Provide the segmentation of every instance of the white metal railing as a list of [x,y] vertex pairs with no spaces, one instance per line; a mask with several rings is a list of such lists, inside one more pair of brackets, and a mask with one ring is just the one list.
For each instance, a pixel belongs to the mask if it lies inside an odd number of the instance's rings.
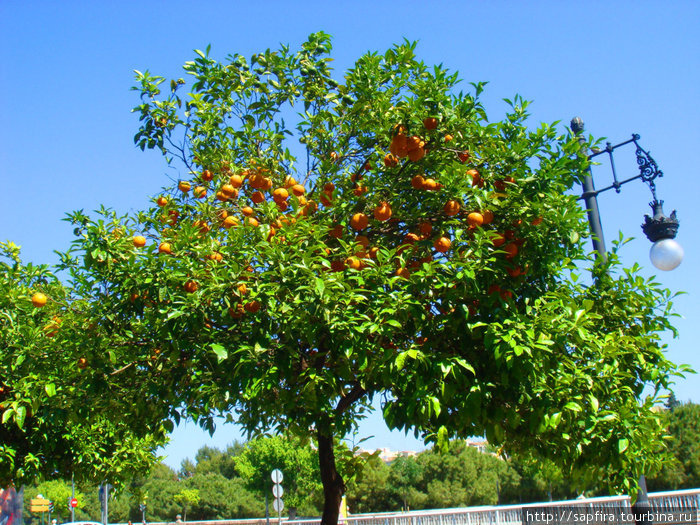
[[[352,515],[339,522],[348,525],[522,525],[523,512],[531,508],[566,507],[605,509],[610,512],[621,511],[630,512],[630,501],[628,496],[601,497],[559,501],[497,506],[485,506],[403,512],[390,512]],[[653,511],[685,510],[689,509],[697,511],[700,507],[700,488],[686,490],[650,493],[649,499]],[[262,525],[267,522],[263,519],[187,521],[187,525]],[[290,520],[284,516],[281,521],[285,525],[318,525],[321,518]],[[149,522],[149,525],[173,525],[174,522]],[[277,522],[277,518],[270,518],[271,525]]]

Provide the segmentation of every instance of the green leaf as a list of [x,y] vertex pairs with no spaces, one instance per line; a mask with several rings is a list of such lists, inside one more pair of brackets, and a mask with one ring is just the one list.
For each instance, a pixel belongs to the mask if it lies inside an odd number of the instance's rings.
[[620,454],[624,453],[627,449],[629,445],[629,440],[626,438],[622,438],[618,440],[618,451]]
[[223,361],[224,360],[228,357],[228,352],[225,347],[219,344],[213,343],[210,346],[212,350],[216,355],[219,362]]
[[22,428],[25,420],[27,411],[26,407],[22,405],[22,406],[17,407],[16,412],[15,420],[18,426],[18,427]]
[[315,280],[316,290],[319,296],[323,296],[325,289],[325,284],[324,280],[318,277]]
[[45,390],[46,394],[50,397],[52,397],[56,395],[56,389],[55,384],[51,383],[45,385]]

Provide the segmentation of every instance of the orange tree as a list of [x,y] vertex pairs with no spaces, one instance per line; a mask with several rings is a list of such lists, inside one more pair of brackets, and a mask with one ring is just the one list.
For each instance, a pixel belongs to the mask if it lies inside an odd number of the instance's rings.
[[39,478],[75,474],[78,480],[101,481],[107,477],[116,481],[128,479],[133,472],[143,470],[156,460],[155,451],[166,435],[156,421],[140,433],[132,431],[130,423],[113,417],[117,407],[108,397],[102,398],[109,383],[106,378],[87,369],[83,348],[75,334],[84,327],[78,325],[83,319],[80,302],[73,299],[69,288],[60,283],[47,266],[21,263],[19,247],[8,241],[0,245],[0,487],[34,482]]
[[[457,74],[417,61],[412,43],[364,56],[338,81],[330,74],[330,38],[321,32],[310,36],[297,53],[286,47],[245,58],[236,54],[219,63],[203,51],[183,67],[192,80],[188,95],[185,82],[137,72],[141,126],[134,140],[139,147],[160,150],[180,176],[141,213],[120,217],[105,209],[96,220],[80,212],[70,215],[80,235],[63,261],[97,328],[91,339],[90,366],[118,368],[119,381],[151,394],[147,401],[134,400],[134,411],[169,411],[169,425],[186,415],[213,431],[215,414],[224,413],[253,433],[271,429],[315,436],[325,499],[322,523],[336,523],[344,482],[334,456],[334,438],[348,434],[378,395],[389,427],[410,430],[442,445],[452,436],[487,435],[489,442],[505,450],[528,449],[584,476],[634,490],[637,475],[659,460],[661,426],[651,408],[678,368],[665,358],[659,334],[668,328],[669,293],[629,271],[597,274],[596,285],[586,285],[577,268],[588,264],[582,240],[588,228],[572,190],[587,167],[576,138],[549,125],[526,128],[527,103],[517,97],[503,121],[489,122],[479,99],[484,84],[473,84],[469,93],[456,92]],[[613,272],[616,258],[610,255],[607,269]]]

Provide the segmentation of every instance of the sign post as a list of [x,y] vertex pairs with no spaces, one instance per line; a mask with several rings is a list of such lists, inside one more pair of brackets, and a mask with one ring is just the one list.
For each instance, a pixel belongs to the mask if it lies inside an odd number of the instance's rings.
[[271,478],[273,482],[272,490],[274,498],[273,504],[273,508],[278,514],[278,525],[281,525],[281,513],[284,508],[284,504],[281,498],[284,492],[281,482],[283,481],[283,476],[282,472],[278,469],[274,469],[271,474]]

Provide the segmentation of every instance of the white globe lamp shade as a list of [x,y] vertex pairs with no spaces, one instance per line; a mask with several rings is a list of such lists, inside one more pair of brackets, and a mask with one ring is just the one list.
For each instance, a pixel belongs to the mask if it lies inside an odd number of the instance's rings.
[[680,244],[673,239],[662,239],[655,242],[652,246],[650,252],[650,258],[653,265],[657,268],[663,271],[671,271],[680,265],[684,255],[684,251]]

